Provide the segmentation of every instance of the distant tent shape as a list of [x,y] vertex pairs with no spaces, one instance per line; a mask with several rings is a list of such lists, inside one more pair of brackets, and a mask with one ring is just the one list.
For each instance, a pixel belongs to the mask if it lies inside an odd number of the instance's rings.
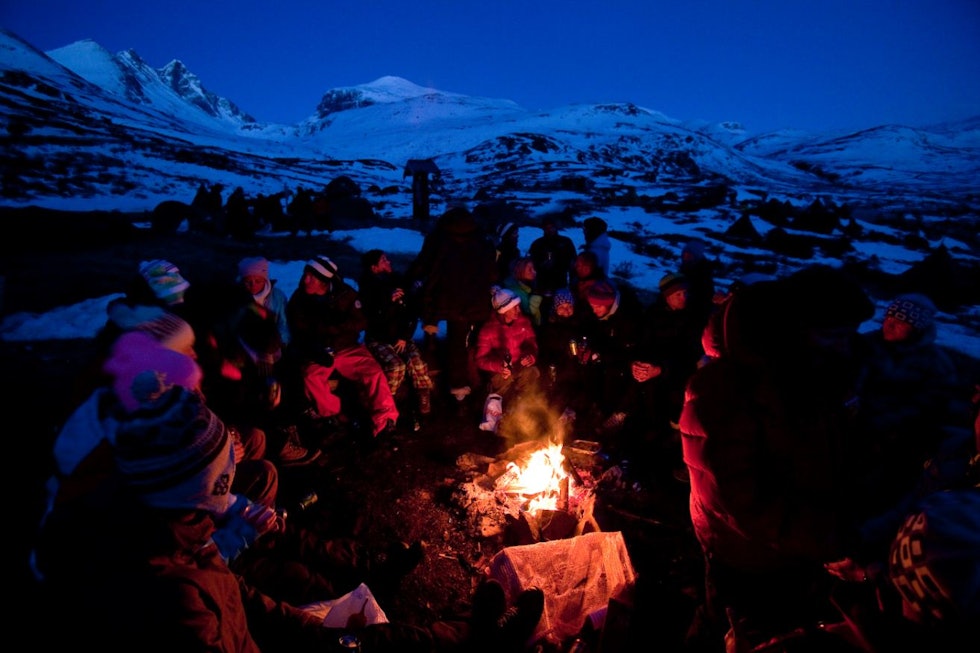
[[754,225],[748,214],[744,214],[725,230],[725,235],[734,240],[757,243],[762,241],[762,237]]

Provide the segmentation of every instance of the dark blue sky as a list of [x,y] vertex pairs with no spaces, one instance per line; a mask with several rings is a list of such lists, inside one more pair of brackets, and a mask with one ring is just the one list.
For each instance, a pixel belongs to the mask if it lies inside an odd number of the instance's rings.
[[752,133],[784,128],[818,131],[860,129],[890,122],[916,126],[980,115],[980,1],[968,0],[678,0],[670,5],[658,1],[500,0],[485,2],[461,0],[268,1],[172,0],[163,3],[105,0],[3,0],[0,4],[0,25],[44,51],[90,37],[111,52],[132,49],[157,69],[178,58],[209,88],[262,121],[295,123],[312,114],[323,93],[332,88],[366,83],[388,74],[444,91],[513,100],[527,109],[548,109],[574,103],[631,102],[681,120],[739,121]]

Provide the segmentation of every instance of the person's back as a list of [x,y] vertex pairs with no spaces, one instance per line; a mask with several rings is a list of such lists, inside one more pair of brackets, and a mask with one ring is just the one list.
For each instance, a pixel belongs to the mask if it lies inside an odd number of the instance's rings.
[[827,584],[823,564],[844,557],[847,543],[855,539],[849,505],[854,499],[855,467],[861,458],[855,453],[854,397],[861,364],[854,354],[857,326],[873,315],[873,305],[863,291],[840,271],[815,265],[779,281],[754,284],[737,294],[729,306],[723,334],[725,354],[700,368],[690,379],[680,421],[683,453],[691,481],[690,511],[695,533],[704,551],[706,564],[707,622],[724,632],[726,607],[763,628],[783,632],[813,616],[826,604],[827,596],[812,589]]

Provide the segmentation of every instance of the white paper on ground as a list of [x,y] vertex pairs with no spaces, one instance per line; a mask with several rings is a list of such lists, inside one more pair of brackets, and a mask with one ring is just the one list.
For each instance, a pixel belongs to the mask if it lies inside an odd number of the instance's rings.
[[303,610],[322,618],[324,627],[337,628],[345,628],[351,615],[363,613],[367,625],[388,623],[388,619],[368,587],[362,583],[358,587],[341,597],[332,600],[313,603],[302,606]]

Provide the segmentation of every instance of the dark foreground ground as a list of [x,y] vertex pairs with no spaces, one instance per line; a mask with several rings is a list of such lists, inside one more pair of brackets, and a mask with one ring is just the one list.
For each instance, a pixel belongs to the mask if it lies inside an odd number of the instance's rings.
[[[391,620],[423,624],[468,610],[471,591],[493,555],[515,540],[511,528],[487,536],[457,499],[459,487],[473,478],[473,470],[459,461],[477,456],[495,457],[515,444],[479,430],[476,398],[468,415],[460,416],[444,392],[435,401],[434,412],[418,433],[403,427],[395,437],[369,446],[354,440],[335,439],[320,464],[282,471],[282,499],[287,506],[312,489],[320,498],[313,510],[343,516],[359,539],[378,548],[391,541],[422,542],[424,560],[402,580],[399,590],[382,605]],[[341,270],[359,270],[358,253],[328,236],[273,238],[242,242],[200,234],[154,235],[130,228],[131,216],[54,214],[50,212],[10,212],[3,219],[20,222],[22,237],[6,239],[0,247],[5,285],[1,313],[37,312],[120,291],[142,260],[164,257],[176,263],[193,283],[233,276],[240,258],[260,254],[272,259],[302,260],[324,252],[340,264]],[[58,611],[72,608],[39,604],[27,561],[44,494],[43,483],[50,472],[50,443],[78,397],[77,374],[90,361],[91,347],[87,339],[20,343],[0,342],[0,391],[8,452],[8,510],[15,515],[6,528],[13,542],[7,577],[14,580],[15,611],[11,623],[36,624],[39,617],[56,624]],[[686,486],[670,478],[659,487],[615,486],[600,494],[595,517],[602,531],[622,531],[634,565],[659,609],[641,616],[646,632],[657,632],[658,650],[675,650],[700,590],[701,559],[686,519]]]

